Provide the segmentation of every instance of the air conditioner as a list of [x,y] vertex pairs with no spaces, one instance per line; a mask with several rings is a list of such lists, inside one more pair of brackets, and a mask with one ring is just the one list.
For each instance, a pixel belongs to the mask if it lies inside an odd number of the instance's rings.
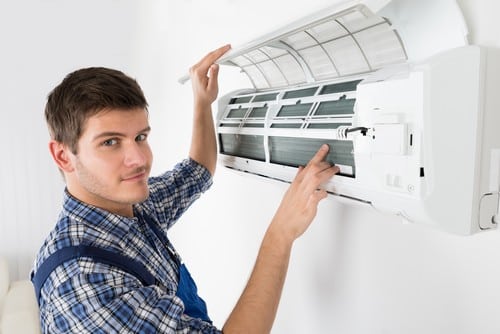
[[[468,44],[466,26],[458,5],[452,0],[385,0],[379,1],[351,1],[323,10],[231,51],[218,62],[223,65],[238,66],[248,77],[254,87],[232,92],[220,98],[216,122],[221,163],[228,168],[290,183],[296,173],[297,167],[306,164],[323,142],[330,145],[327,160],[340,167],[340,173],[324,186],[328,192],[343,200],[369,205],[378,210],[398,215],[410,222],[426,224],[452,233],[464,235],[495,227],[499,209],[500,133],[485,125],[484,90],[486,52],[483,48]],[[491,114],[488,119],[499,120],[499,116]]]

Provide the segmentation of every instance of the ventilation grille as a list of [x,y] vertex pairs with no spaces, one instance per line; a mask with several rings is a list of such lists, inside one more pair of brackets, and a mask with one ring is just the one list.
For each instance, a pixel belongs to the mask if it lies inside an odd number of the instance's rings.
[[326,160],[341,167],[341,175],[355,177],[355,163],[353,155],[353,142],[346,140],[336,140],[335,136],[336,130],[339,126],[352,126],[356,96],[356,88],[361,80],[351,80],[351,81],[270,92],[240,95],[232,97],[218,122],[219,146],[222,154],[276,164],[296,167],[306,164],[323,143],[328,143],[331,149]]

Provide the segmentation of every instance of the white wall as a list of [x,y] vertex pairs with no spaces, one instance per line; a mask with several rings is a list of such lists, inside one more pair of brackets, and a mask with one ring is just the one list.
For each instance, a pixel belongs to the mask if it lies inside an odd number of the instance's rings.
[[[191,119],[191,94],[189,85],[181,86],[175,81],[197,60],[208,51],[227,42],[237,46],[304,14],[328,6],[333,1],[321,0],[302,1],[182,0],[161,1],[103,0],[74,1],[60,0],[0,0],[0,88],[3,104],[0,113],[0,253],[7,254],[15,277],[27,277],[34,255],[45,235],[55,223],[63,185],[46,151],[47,135],[42,115],[46,94],[68,72],[79,67],[94,65],[116,67],[137,78],[142,85],[150,102],[151,122],[153,129],[151,141],[155,155],[155,174],[186,156],[189,143]],[[288,277],[273,333],[500,333],[500,320],[497,315],[500,309],[500,269],[497,264],[500,257],[500,231],[495,231],[467,237],[457,237],[419,226],[401,224],[399,220],[367,209],[343,205],[330,198],[322,202],[316,221],[295,246]],[[172,239],[190,267],[208,304],[215,323],[221,325],[238,297],[251,269],[263,233],[286,187],[282,184],[238,175],[219,167],[213,188],[186,214],[172,231]],[[474,43],[500,49],[498,14],[500,4],[492,0],[460,0]],[[221,73],[221,93],[249,84],[247,80],[224,68]],[[488,106],[500,109],[497,86],[490,85]],[[498,62],[489,69],[489,80],[498,82],[500,73]]]

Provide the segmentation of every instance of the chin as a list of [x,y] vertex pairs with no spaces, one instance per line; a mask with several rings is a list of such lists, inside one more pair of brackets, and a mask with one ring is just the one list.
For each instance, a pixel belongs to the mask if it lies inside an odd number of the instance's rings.
[[133,194],[129,193],[125,193],[125,195],[115,199],[116,202],[125,204],[129,205],[133,205],[138,204],[143,202],[149,197],[149,193],[141,194]]
[[140,196],[138,198],[135,204],[143,202],[148,199],[149,195],[149,188],[148,191],[147,191]]
[[143,202],[149,197],[149,189],[147,185],[145,185],[139,189],[137,187],[126,189],[122,189],[122,192],[124,195],[123,201],[131,204],[135,204]]

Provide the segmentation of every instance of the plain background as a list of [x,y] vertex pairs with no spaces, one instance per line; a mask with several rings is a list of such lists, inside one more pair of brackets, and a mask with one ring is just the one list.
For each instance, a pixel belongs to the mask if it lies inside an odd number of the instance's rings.
[[[153,175],[171,167],[187,155],[191,130],[191,87],[177,83],[177,79],[186,73],[189,67],[210,50],[226,43],[242,44],[304,15],[330,5],[336,1],[316,0],[301,1],[185,0],[160,1],[104,0],[71,1],[67,0],[0,0],[0,206],[0,253],[8,256],[14,278],[27,278],[35,254],[48,231],[53,227],[60,206],[63,183],[47,151],[48,137],[43,118],[46,94],[70,71],[87,66],[106,66],[120,69],[138,79],[149,98],[152,130],[151,143],[155,156]],[[288,276],[273,333],[454,333],[500,333],[500,230],[467,237],[454,236],[420,226],[405,224],[395,217],[383,215],[370,209],[340,204],[333,197],[322,202],[315,222],[307,233],[295,244]],[[240,175],[219,167],[213,188],[202,197],[171,231],[171,238],[191,270],[207,303],[214,322],[221,327],[245,284],[251,269],[263,234],[286,188],[285,184]],[[459,0],[469,28],[470,42],[497,50],[500,46],[499,2],[492,0]],[[220,82],[221,94],[250,84],[241,74],[222,68]],[[489,85],[487,105],[500,111],[497,86]],[[489,67],[489,82],[499,82],[499,67]]]

